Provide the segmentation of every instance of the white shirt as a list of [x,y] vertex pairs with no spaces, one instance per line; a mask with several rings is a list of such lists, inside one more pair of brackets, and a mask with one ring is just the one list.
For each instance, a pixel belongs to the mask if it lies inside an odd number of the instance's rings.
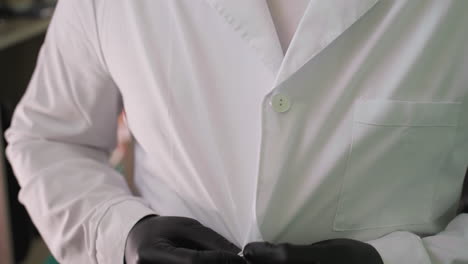
[[[468,216],[455,216],[468,158],[468,49],[468,1],[458,0],[437,1],[311,0],[284,57],[267,3],[263,1],[187,0],[173,1],[69,0],[60,1],[28,90],[17,109],[7,137],[9,144],[7,152],[22,188],[19,195],[51,250],[61,263],[121,263],[127,234],[136,221],[149,214],[175,215],[195,218],[240,246],[255,240],[305,244],[332,238],[351,238],[369,242],[375,246],[388,264],[468,263]],[[129,125],[137,143],[135,181],[139,196],[131,194],[124,180],[106,161],[114,146],[117,117],[123,108],[126,112]]]
[[292,38],[297,29],[299,23],[310,0],[295,0],[291,1],[277,0],[267,0],[267,1],[276,30],[279,39],[284,53],[286,53],[287,49]]

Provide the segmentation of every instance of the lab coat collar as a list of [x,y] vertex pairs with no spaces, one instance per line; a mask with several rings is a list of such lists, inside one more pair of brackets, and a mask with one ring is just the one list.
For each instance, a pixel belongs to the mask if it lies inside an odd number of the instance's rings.
[[290,77],[325,48],[375,5],[379,0],[311,0],[301,20],[294,36],[285,55],[284,56],[266,0],[206,0],[226,21],[260,56],[263,61],[271,70],[276,77],[275,87]]
[[372,8],[379,0],[311,0],[291,42],[275,81],[276,85],[280,84],[291,76],[329,45]]
[[260,57],[260,58],[273,73],[274,75],[278,72],[284,57],[280,42],[266,0],[206,0],[225,20],[239,36],[247,42],[249,46],[253,48]]

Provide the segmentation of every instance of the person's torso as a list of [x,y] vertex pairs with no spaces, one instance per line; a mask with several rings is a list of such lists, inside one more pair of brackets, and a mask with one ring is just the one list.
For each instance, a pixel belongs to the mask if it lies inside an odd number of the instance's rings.
[[[337,237],[372,239],[395,230],[409,230],[422,235],[439,231],[454,215],[468,158],[467,104],[468,80],[468,22],[466,1],[384,1],[354,0],[312,1],[283,61],[280,43],[272,43],[274,28],[271,18],[267,19],[268,7],[259,1],[235,2],[221,0],[141,1],[100,0],[97,11],[101,44],[108,69],[122,94],[130,128],[137,142],[136,183],[140,193],[161,215],[181,215],[196,218],[240,245],[256,239],[302,243]],[[331,8],[358,2],[366,3],[362,9]],[[355,11],[363,11],[353,17]]]

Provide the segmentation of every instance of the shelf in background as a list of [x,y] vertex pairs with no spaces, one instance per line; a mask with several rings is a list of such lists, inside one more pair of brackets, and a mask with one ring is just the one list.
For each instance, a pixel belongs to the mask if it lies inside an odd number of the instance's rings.
[[50,18],[41,19],[19,18],[0,20],[0,51],[8,48],[22,42],[41,34],[45,32],[50,22]]

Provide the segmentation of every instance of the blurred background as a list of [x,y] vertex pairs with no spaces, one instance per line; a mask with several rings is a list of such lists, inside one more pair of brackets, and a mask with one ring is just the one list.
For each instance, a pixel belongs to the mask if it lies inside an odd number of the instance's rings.
[[[18,201],[19,186],[12,170],[5,157],[4,151],[6,146],[3,134],[10,124],[12,115],[16,105],[26,89],[34,69],[39,50],[43,42],[50,19],[57,0],[0,0],[0,264],[49,264],[56,263],[34,226],[25,209]],[[120,120],[118,147],[111,158],[111,162],[131,181],[131,174],[133,163],[131,137],[125,124],[125,117],[122,113]]]

